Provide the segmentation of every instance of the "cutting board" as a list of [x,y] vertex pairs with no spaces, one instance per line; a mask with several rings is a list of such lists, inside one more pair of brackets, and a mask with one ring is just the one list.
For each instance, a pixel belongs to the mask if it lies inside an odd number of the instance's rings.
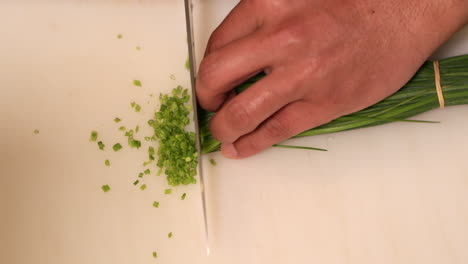
[[[270,149],[254,157],[239,161],[227,160],[218,153],[205,155],[211,255],[206,256],[198,185],[176,187],[170,195],[163,194],[168,187],[163,176],[155,176],[155,165],[143,166],[150,143],[143,141],[142,150],[129,149],[119,127],[133,128],[139,125],[141,138],[152,133],[146,123],[158,106],[158,95],[178,85],[189,87],[189,76],[184,64],[187,56],[183,6],[182,1],[103,1],[21,1],[0,3],[0,125],[0,263],[24,264],[145,263],[305,263],[430,263],[466,263],[468,259],[468,165],[465,160],[468,153],[468,107],[462,106],[436,110],[420,115],[418,119],[442,121],[438,124],[415,124],[401,123],[294,140],[288,143],[327,148],[327,153],[300,150]],[[209,35],[237,1],[195,1],[197,52],[200,60]],[[468,29],[464,29],[433,56],[442,57],[468,53]],[[106,147],[103,151],[88,140],[90,130],[97,130]],[[147,167],[153,172],[141,180],[148,188],[143,191],[132,184]],[[118,142],[125,146],[120,152],[112,152],[111,146]],[[135,112],[129,104],[134,101],[142,106],[141,112]],[[107,183],[112,189],[105,194],[100,188]],[[132,82],[137,79],[142,81],[142,87],[135,87]],[[217,166],[208,165],[209,158],[217,160]],[[103,164],[107,158],[112,163],[108,168]],[[152,206],[154,200],[160,203],[159,209]],[[116,116],[123,120],[117,124],[113,120]],[[153,258],[152,251],[157,251],[158,259]],[[179,198],[184,193],[188,195],[184,201]]]

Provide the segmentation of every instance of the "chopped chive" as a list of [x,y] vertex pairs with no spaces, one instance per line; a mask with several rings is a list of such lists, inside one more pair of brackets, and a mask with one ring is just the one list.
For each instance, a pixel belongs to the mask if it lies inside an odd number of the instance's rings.
[[139,184],[139,180],[135,180],[137,181],[133,182],[133,186],[134,184],[135,186]]
[[185,63],[185,68],[188,70],[190,70],[190,60],[188,57]]
[[110,162],[107,158],[105,161],[105,166],[110,166]]
[[175,80],[176,80],[176,78],[174,74],[171,74],[170,77],[170,79]]
[[153,207],[158,208],[159,208],[159,202],[155,201],[153,203]]
[[135,102],[131,102],[130,104],[133,109],[136,105],[136,103]]
[[137,149],[141,147],[141,141],[133,139],[134,138],[130,139],[129,137],[129,142],[128,142],[131,148],[137,148]]
[[135,86],[140,87],[142,86],[142,84],[140,80],[134,80],[133,83]]
[[118,128],[120,129],[118,130],[122,131],[126,131],[126,127],[124,126],[122,126]]
[[135,110],[136,112],[140,112],[141,108],[142,107],[138,104],[135,105]]
[[155,151],[153,147],[149,147],[148,150],[149,159],[151,160],[155,160],[154,156],[155,152]]
[[122,34],[118,34],[117,37],[118,39],[122,39],[123,37],[123,35]]
[[144,174],[148,174],[147,175],[151,173],[150,169],[146,169],[144,172]]
[[146,166],[152,163],[152,161],[147,161],[143,163],[143,166]]
[[139,128],[140,128],[138,124],[135,129],[135,133],[138,133],[139,132]]
[[120,123],[121,119],[117,117],[115,119],[114,117],[114,122],[118,123],[119,121]]
[[163,170],[161,167],[156,174],[156,176],[160,176],[162,174]]
[[39,130],[35,129],[37,130],[34,130],[34,134],[39,134]]
[[141,47],[140,46],[136,46],[136,50],[139,51],[141,50]]
[[168,232],[168,238],[172,238],[173,234],[171,231],[169,234]]
[[150,141],[151,139],[151,137],[147,136],[145,136],[144,139],[146,141]]
[[111,188],[110,189],[109,185],[104,185],[100,188],[105,192],[108,192]]
[[139,173],[138,177],[141,178],[143,178],[144,174],[145,173]]
[[211,165],[216,166],[217,165],[216,161],[212,158],[210,160]]
[[103,142],[101,141],[100,141],[97,143],[100,150],[104,150],[105,146]]
[[140,188],[143,192],[147,187],[146,184],[144,184],[140,186]]
[[122,150],[122,147],[120,143],[117,143],[113,145],[113,150],[116,152],[120,150],[121,148]]
[[98,141],[97,140],[98,136],[98,132],[96,131],[91,131],[90,139],[88,139],[92,142]]
[[186,196],[186,193],[183,193],[181,197],[181,200],[185,200]]
[[165,189],[164,193],[167,194],[171,194],[172,193],[172,189]]
[[153,251],[152,255],[154,256],[152,257],[156,259],[158,256],[156,251]]

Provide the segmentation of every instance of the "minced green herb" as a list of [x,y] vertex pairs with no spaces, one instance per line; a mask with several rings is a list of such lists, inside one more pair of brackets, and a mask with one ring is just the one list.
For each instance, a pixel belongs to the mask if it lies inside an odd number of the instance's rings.
[[140,172],[142,173],[139,173],[138,177],[141,178],[143,178],[144,174],[145,173]]
[[140,188],[143,192],[147,187],[146,184],[144,184],[140,186]]
[[144,172],[144,174],[150,175],[149,174],[151,173],[150,169],[146,169]]
[[114,117],[114,122],[118,123],[119,121],[120,123],[121,119],[117,117],[115,119]]
[[158,208],[159,208],[159,202],[155,201],[153,203],[153,207]]
[[110,191],[111,187],[110,189],[109,185],[104,185],[100,188],[105,192],[106,192]]
[[110,166],[110,162],[107,158],[105,161],[105,166]]
[[130,104],[133,109],[136,105],[136,103],[135,102],[131,102]]
[[155,160],[154,155],[155,155],[155,151],[153,147],[150,146],[148,149],[149,160]]
[[138,185],[139,184],[139,180],[135,180],[137,181],[133,182],[133,185]]
[[140,128],[138,124],[135,129],[135,133],[138,133]]
[[172,189],[165,189],[164,193],[167,194],[171,194],[172,193]]
[[185,68],[188,70],[190,70],[190,60],[188,57],[185,63]]
[[143,166],[146,166],[152,163],[152,161],[147,161],[143,163]]
[[126,132],[125,135],[128,139],[128,145],[132,148],[137,148],[137,149],[141,147],[141,141],[134,139],[133,134],[133,130],[130,130]]
[[170,79],[175,80],[176,80],[176,78],[174,74],[171,74],[170,77]]
[[154,119],[148,121],[148,124],[153,127],[154,133],[154,138],[159,141],[158,156],[157,166],[161,169],[165,171],[169,185],[174,186],[182,184],[186,185],[196,183],[195,176],[197,172],[197,154],[195,138],[195,133],[187,131],[186,127],[190,122],[189,118],[191,107],[189,104],[190,97],[187,90],[179,86],[172,90],[171,94],[160,95],[159,99],[160,103],[160,109],[154,115]]
[[186,196],[186,193],[183,193],[181,197],[181,200],[185,200]]
[[145,136],[144,139],[146,141],[151,141],[151,137]]
[[122,147],[120,143],[117,143],[113,145],[113,150],[116,152],[120,150],[121,148],[122,150]]
[[37,130],[34,130],[34,134],[39,134],[40,133],[39,130],[35,129]]
[[212,158],[210,160],[211,165],[216,166],[217,165],[216,161]]
[[126,131],[126,127],[124,126],[122,126],[118,128],[120,129],[118,130],[122,131]]
[[97,141],[98,137],[98,132],[96,131],[91,131],[90,139],[88,139],[92,142],[93,142]]
[[123,35],[122,34],[118,34],[117,37],[118,39],[122,39],[123,37]]
[[172,238],[173,234],[171,231],[169,234],[168,232],[168,238]]
[[105,146],[103,142],[101,141],[100,141],[97,143],[100,150],[104,150]]
[[140,112],[141,108],[142,107],[138,104],[136,104],[134,109],[135,109],[136,112]]
[[141,49],[141,47],[140,46],[136,46],[136,50],[140,51]]
[[154,256],[152,257],[156,259],[158,256],[156,251],[153,251],[152,255]]
[[142,84],[140,80],[134,80],[133,83],[135,86],[140,87],[142,86]]

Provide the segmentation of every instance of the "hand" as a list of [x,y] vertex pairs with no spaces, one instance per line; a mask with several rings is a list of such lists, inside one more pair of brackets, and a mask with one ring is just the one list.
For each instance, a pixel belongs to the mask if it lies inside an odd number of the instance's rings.
[[[379,101],[392,94],[405,84],[434,50],[467,22],[468,14],[468,0],[421,0],[417,1],[397,0],[242,0],[211,36],[204,59],[200,66],[197,84],[197,95],[201,106],[216,113],[210,123],[211,132],[222,144],[222,153],[229,158],[244,158],[255,154],[274,144],[287,139],[303,131],[321,125],[339,117],[362,109]],[[262,70],[268,75],[237,96],[229,96],[233,88]]]

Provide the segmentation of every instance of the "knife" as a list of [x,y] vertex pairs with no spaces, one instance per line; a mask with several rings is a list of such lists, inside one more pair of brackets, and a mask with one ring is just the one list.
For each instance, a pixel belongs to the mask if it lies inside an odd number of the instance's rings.
[[207,216],[206,197],[203,173],[203,169],[201,148],[200,139],[199,124],[198,119],[196,93],[195,89],[196,77],[196,67],[195,48],[194,43],[193,20],[193,5],[191,0],[184,0],[185,4],[186,27],[187,31],[187,37],[189,58],[192,99],[194,119],[195,132],[196,136],[196,144],[198,156],[198,170],[199,180],[201,195],[205,236],[206,250],[207,255],[210,254],[208,221]]

